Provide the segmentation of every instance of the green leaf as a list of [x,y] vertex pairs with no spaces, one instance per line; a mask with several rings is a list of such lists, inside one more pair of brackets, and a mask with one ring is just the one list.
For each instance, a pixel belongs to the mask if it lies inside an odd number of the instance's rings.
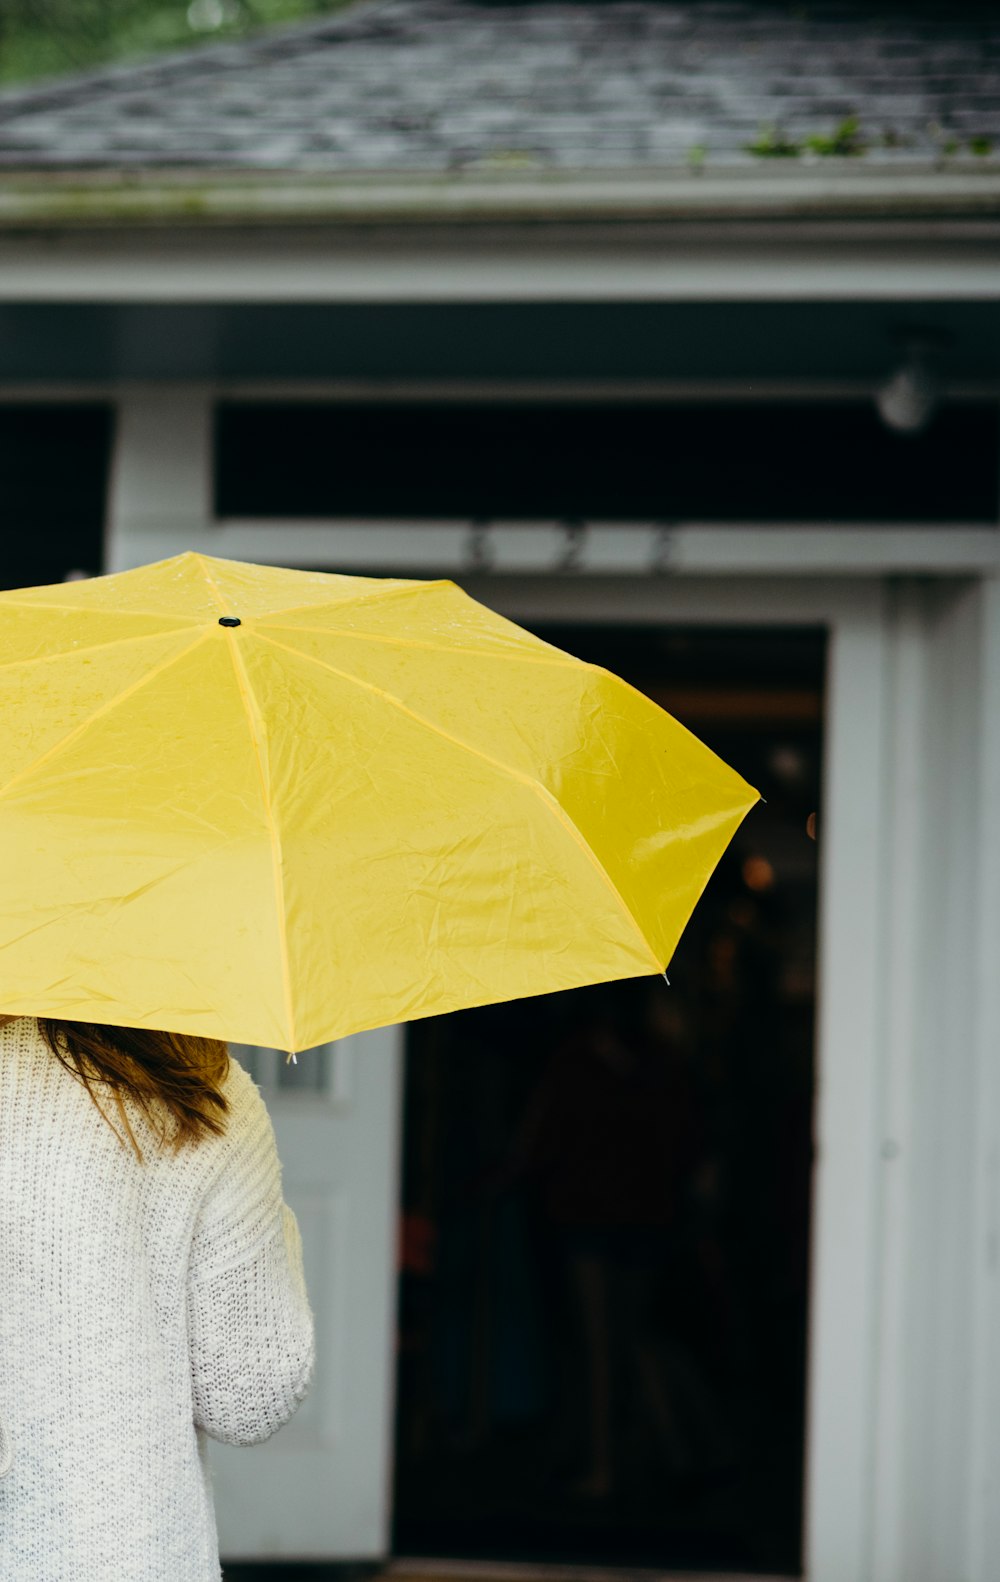
[[744,151],[761,158],[781,158],[798,157],[801,151],[800,145],[788,138],[776,124],[761,127],[754,142],[744,145]]
[[858,115],[851,115],[843,120],[831,134],[811,134],[805,141],[805,146],[812,152],[821,157],[855,157],[864,153],[868,146],[861,134]]

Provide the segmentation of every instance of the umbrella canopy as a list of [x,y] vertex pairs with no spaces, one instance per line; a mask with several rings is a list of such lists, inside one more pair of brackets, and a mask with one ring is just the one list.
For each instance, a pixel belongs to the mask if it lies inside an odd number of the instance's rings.
[[668,714],[609,672],[576,660],[479,605],[452,584],[311,574],[187,555],[113,576],[0,594],[0,1011],[163,1029],[298,1050],[369,1027],[485,1003],[664,970],[699,894],[757,793]]

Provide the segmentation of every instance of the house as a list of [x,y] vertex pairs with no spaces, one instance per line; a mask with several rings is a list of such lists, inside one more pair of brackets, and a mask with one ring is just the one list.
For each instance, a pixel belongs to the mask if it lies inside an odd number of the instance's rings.
[[[804,1284],[793,1303],[804,1355],[782,1547],[650,1551],[654,1563],[781,1569],[821,1582],[989,1582],[1000,1539],[1000,604],[1000,21],[980,7],[645,0],[368,0],[322,20],[0,94],[0,449],[9,491],[0,578],[8,585],[125,568],[194,547],[216,555],[346,571],[454,577],[491,606],[652,680],[693,728],[767,729],[771,764],[794,723],[801,763],[822,764],[818,884],[803,817],[781,851],[819,908],[802,988],[782,990],[815,1075],[813,1187],[800,1183]],[[305,1240],[326,1368],[301,1418],[266,1451],[218,1458],[222,1548],[234,1558],[378,1558],[391,1544],[393,1434],[396,1216],[405,1031],[389,1028],[284,1069],[272,1052],[245,1053],[269,1095]],[[742,869],[751,892],[768,870]]]

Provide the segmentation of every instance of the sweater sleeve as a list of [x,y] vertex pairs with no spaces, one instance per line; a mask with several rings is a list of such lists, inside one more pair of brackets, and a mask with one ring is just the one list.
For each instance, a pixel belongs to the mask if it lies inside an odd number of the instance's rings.
[[282,1199],[280,1169],[272,1126],[262,1098],[249,1076],[233,1062],[227,1090],[231,1111],[222,1160],[203,1201],[195,1228],[188,1271],[187,1305],[194,1422],[212,1437],[236,1445],[256,1444],[268,1438],[291,1417],[309,1389],[314,1363],[314,1327],[304,1281],[301,1241],[295,1216]]

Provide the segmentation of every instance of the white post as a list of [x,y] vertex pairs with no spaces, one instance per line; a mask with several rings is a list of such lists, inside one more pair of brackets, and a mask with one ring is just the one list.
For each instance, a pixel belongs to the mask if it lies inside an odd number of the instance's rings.
[[[975,1216],[978,1171],[977,1143],[982,1124],[976,1044],[977,1006],[976,963],[979,946],[977,911],[985,877],[980,846],[982,721],[982,587],[961,581],[927,589],[925,718],[921,756],[926,800],[913,862],[922,870],[923,898],[919,908],[919,948],[911,966],[910,992],[918,1008],[913,1037],[912,1136],[908,1204],[911,1246],[906,1263],[906,1321],[900,1341],[907,1383],[905,1416],[899,1426],[905,1475],[905,1551],[898,1582],[932,1582],[969,1577],[968,1521],[975,1395],[981,1386],[974,1373],[976,1279]],[[895,897],[891,922],[899,925]],[[988,1575],[996,1576],[995,1554]]]
[[911,583],[899,589],[892,612],[886,719],[887,789],[883,814],[886,882],[881,921],[885,942],[885,977],[881,1000],[882,1081],[880,1171],[881,1189],[877,1374],[874,1401],[875,1424],[872,1574],[875,1582],[903,1582],[908,1574],[908,1335],[911,1319],[908,1284],[914,1251],[912,1198],[915,1176],[913,1109],[921,1010],[919,979],[927,899],[921,845],[927,827],[925,753],[927,663],[926,602],[922,585]]
[[975,832],[979,882],[974,904],[973,943],[976,1007],[974,1040],[977,1070],[977,1164],[973,1226],[973,1294],[971,1466],[969,1480],[969,1574],[972,1582],[993,1582],[1000,1553],[1000,581],[990,579],[981,584],[981,635],[979,815]]
[[201,546],[212,521],[212,394],[205,386],[163,386],[128,388],[119,398],[109,488],[105,543],[105,570],[112,573]]
[[882,805],[886,661],[881,598],[875,589],[833,628],[830,641],[821,860],[820,988],[818,1026],[817,1160],[812,1240],[814,1262],[811,1297],[808,1449],[806,1473],[806,1575],[814,1582],[868,1582],[871,1572],[875,1368],[878,1303],[878,1233],[881,1025],[880,920],[882,893],[884,811]]

